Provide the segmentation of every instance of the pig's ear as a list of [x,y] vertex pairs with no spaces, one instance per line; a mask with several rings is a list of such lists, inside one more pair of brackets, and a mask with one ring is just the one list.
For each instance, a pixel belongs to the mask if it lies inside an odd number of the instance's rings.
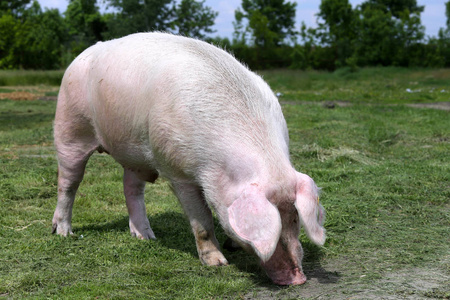
[[301,223],[305,230],[307,235],[314,244],[323,245],[326,239],[325,230],[322,226],[325,218],[325,212],[323,208],[319,203],[318,193],[319,191],[313,180],[307,175],[297,172],[297,190],[295,205],[299,215]]
[[265,262],[271,257],[274,252],[280,237],[282,225],[280,215],[277,208],[268,201],[264,194],[257,187],[251,186],[245,190],[239,198],[234,201],[228,209],[228,219],[232,229],[238,237],[251,245],[255,252],[261,260]]

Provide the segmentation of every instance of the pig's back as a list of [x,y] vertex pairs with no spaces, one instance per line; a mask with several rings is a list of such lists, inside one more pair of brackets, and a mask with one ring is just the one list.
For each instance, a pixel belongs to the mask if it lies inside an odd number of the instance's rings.
[[277,151],[287,156],[287,129],[277,100],[265,82],[224,51],[201,41],[160,33],[145,33],[97,44],[78,57],[89,62],[88,102],[90,106],[97,134],[103,146],[124,165],[131,159],[139,161],[143,159],[161,169],[180,170],[197,170],[201,164],[224,161],[240,152],[258,152],[263,156]]

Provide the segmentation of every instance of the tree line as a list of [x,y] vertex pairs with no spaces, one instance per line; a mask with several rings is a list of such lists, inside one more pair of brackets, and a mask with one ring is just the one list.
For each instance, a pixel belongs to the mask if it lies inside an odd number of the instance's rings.
[[343,67],[354,69],[361,66],[390,66],[450,67],[450,0],[445,3],[447,20],[436,37],[425,37],[425,29],[421,22],[420,16],[425,6],[419,6],[416,0],[367,0],[353,8],[348,0],[322,0],[318,14],[318,27],[309,29],[304,23],[300,28],[295,28],[296,3],[284,0],[242,0],[241,6],[235,10],[234,31],[233,38],[212,37],[214,33],[213,26],[218,13],[205,5],[205,0],[103,0],[111,9],[101,14],[96,0],[70,0],[66,11],[62,14],[56,9],[42,9],[37,0],[0,1],[0,69],[63,69],[82,51],[98,41],[108,40],[137,32],[156,31],[166,31],[206,40],[219,45],[234,53],[236,57],[254,69],[287,67],[301,69],[311,68],[332,70]]

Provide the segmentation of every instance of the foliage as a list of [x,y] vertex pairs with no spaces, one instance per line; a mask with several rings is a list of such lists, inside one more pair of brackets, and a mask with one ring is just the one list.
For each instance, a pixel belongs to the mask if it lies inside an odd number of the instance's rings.
[[[316,30],[312,30],[307,33],[312,35],[323,45],[331,47],[334,53],[334,65],[331,69],[347,66],[354,68],[358,65],[364,66],[371,65],[398,65],[407,66],[418,62],[412,52],[423,39],[424,35],[424,28],[421,24],[420,17],[423,7],[417,5],[416,0],[393,1],[377,0],[369,0],[353,9],[347,0],[322,0],[318,15],[323,21]],[[306,29],[302,29],[302,39],[306,39]]]
[[[360,33],[359,38],[356,43],[356,54],[362,65],[398,65],[409,66],[410,49],[420,42],[424,36],[424,28],[420,23],[420,16],[418,15],[423,9],[423,7],[417,7],[414,0],[404,1],[404,6],[400,6],[399,2],[395,5],[391,7],[372,1],[364,3],[360,7],[359,12],[361,16]],[[414,10],[411,12],[409,7]]]
[[206,34],[210,34],[214,32],[211,28],[214,24],[214,20],[217,16],[219,12],[215,12],[209,7],[204,7],[205,0],[201,1],[189,0],[182,0],[175,9],[175,13],[176,17],[173,23],[178,29],[178,34],[190,37],[194,37],[204,39],[206,38]]
[[[236,20],[234,24],[235,28],[235,34],[236,40],[244,43],[248,42],[248,36],[251,35],[251,44],[261,48],[269,49],[274,46],[279,46],[295,35],[296,33],[294,29],[295,21],[295,16],[296,2],[285,2],[285,0],[272,0],[268,1],[260,0],[242,0],[242,11],[239,7],[235,12],[235,16]],[[247,25],[242,24],[246,18]]]
[[242,0],[242,8],[235,9],[234,36],[233,45],[231,48],[236,57],[248,64],[252,68],[268,68],[287,67],[292,63],[290,59],[293,50],[288,45],[289,40],[294,40],[296,33],[294,29],[296,3],[286,2],[283,0],[272,0],[268,1],[258,0]]
[[419,14],[424,11],[424,6],[418,6],[417,0],[398,0],[394,1],[390,0],[367,0],[361,5],[362,9],[370,7],[382,10],[385,13],[389,13],[395,18],[399,19],[404,12],[407,11],[414,14]]
[[70,57],[73,58],[89,46],[98,41],[103,41],[103,35],[107,28],[105,19],[102,17],[96,4],[97,0],[71,0],[64,15],[65,15],[65,20],[70,38],[68,49],[71,53]]
[[[275,67],[287,67],[303,69],[308,68],[334,70],[343,67],[347,67],[354,71],[361,66],[430,66],[439,67],[450,66],[449,61],[445,31],[441,31],[438,38],[430,38],[425,42],[425,29],[421,22],[420,15],[425,6],[419,6],[416,0],[389,1],[385,0],[368,0],[353,8],[347,0],[322,0],[319,8],[317,28],[308,28],[302,23],[299,35],[303,43],[291,45],[290,53],[273,50],[277,35],[274,31],[270,30],[270,20],[276,20],[268,14],[264,14],[262,9],[255,9],[257,1],[242,0],[242,9],[235,10],[235,32],[233,50],[236,56],[246,62],[253,68],[261,69]],[[247,41],[253,41],[253,44],[247,45]]]
[[63,69],[82,51],[98,41],[111,39],[138,32],[160,30],[206,40],[223,46],[252,69],[286,68],[333,70],[344,68],[355,71],[360,67],[375,66],[450,67],[450,1],[445,2],[447,22],[435,37],[425,37],[424,27],[421,23],[421,17],[424,7],[417,4],[417,0],[366,0],[356,7],[352,7],[348,0],[322,0],[319,8],[317,28],[308,28],[302,24],[298,33],[295,28],[296,3],[288,0],[242,0],[241,6],[235,12],[233,40],[214,36],[213,23],[218,14],[205,4],[205,0],[104,0],[112,10],[107,13],[101,14],[97,5],[98,0],[71,0],[63,16],[55,9],[42,10],[37,0],[0,1],[0,69]]
[[100,15],[98,7],[96,5],[97,0],[71,0],[64,15],[68,26],[69,34],[75,36],[74,40],[85,40],[90,43],[102,40],[102,32],[104,32],[106,28]]
[[325,22],[320,23],[316,33],[321,42],[322,45],[332,46],[334,53],[337,67],[346,65],[346,60],[352,56],[353,46],[354,41],[357,35],[356,32],[357,31],[356,24],[358,16],[352,9],[351,4],[346,0],[322,0],[320,6],[320,10],[317,15]]
[[119,37],[137,32],[158,30],[172,32],[198,38],[206,38],[206,34],[213,33],[212,27],[217,14],[209,7],[204,5],[205,1],[187,0],[178,1],[174,0],[108,0],[109,5],[114,8],[114,12],[101,15],[97,6],[97,0],[71,0],[63,17],[56,9],[42,10],[37,0],[18,0],[16,1],[1,1],[0,6],[0,69],[12,69],[16,68],[31,69],[56,69],[65,67],[80,53],[85,49],[98,41]]
[[292,46],[282,45],[278,47],[272,47],[267,49],[256,46],[250,46],[243,44],[233,44],[230,49],[233,53],[237,59],[243,62],[248,65],[252,69],[263,69],[284,68],[290,66],[292,63]]
[[30,0],[15,0],[13,1],[0,1],[0,14],[7,12],[9,12],[13,15],[17,16],[21,14],[22,14],[25,9],[25,7],[32,1]]
[[174,11],[171,6],[172,0],[146,0],[142,1],[136,0],[108,0],[109,4],[119,11],[107,17],[108,30],[107,37],[108,39],[115,38],[138,32],[145,32],[159,30],[161,31],[169,29],[174,15]]
[[0,45],[0,68],[18,68],[51,69],[60,67],[60,59],[65,39],[65,27],[64,20],[56,9],[47,10],[43,13],[40,6],[37,1],[33,1],[31,7],[23,11],[19,16],[15,15],[10,11],[4,12],[0,19],[0,28],[1,32]]
[[213,11],[210,7],[204,5],[205,0],[200,1],[194,0],[184,0],[180,1],[170,0],[146,0],[142,1],[136,0],[108,0],[111,6],[117,9],[117,13],[110,14],[106,16],[108,26],[108,30],[105,34],[107,38],[118,37],[137,32],[162,31],[166,31],[173,32],[192,37],[205,38],[205,34],[214,32],[211,28],[218,13]]
[[446,20],[447,29],[450,29],[450,1],[447,1],[445,4],[446,8],[446,12],[447,22]]

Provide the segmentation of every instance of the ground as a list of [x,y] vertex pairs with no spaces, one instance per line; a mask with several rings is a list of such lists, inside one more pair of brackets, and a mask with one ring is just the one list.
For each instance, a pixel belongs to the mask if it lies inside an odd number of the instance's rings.
[[354,274],[354,268],[348,266],[348,261],[342,261],[334,260],[329,264],[321,266],[319,265],[305,265],[304,267],[308,280],[305,284],[300,287],[290,287],[286,288],[270,286],[256,289],[251,293],[243,296],[242,299],[329,299],[339,300],[376,299],[378,300],[383,299],[389,300],[404,299],[416,300],[425,299],[449,299],[450,283],[450,273],[442,271],[442,265],[448,264],[449,257],[447,257],[447,262],[442,262],[441,268],[438,266],[431,266],[428,268],[406,268],[394,271],[388,269],[377,278],[363,274]]
[[[314,246],[301,237],[306,254],[303,265],[308,280],[303,286],[281,287],[270,283],[251,256],[242,252],[226,254],[231,266],[220,268],[209,268],[201,265],[196,256],[195,243],[178,204],[164,180],[148,188],[147,196],[150,219],[158,235],[158,241],[135,241],[128,236],[128,222],[121,193],[121,172],[109,156],[97,154],[91,160],[75,206],[75,228],[79,235],[65,240],[51,235],[51,216],[54,209],[56,188],[56,169],[51,136],[54,104],[59,87],[25,86],[0,88],[0,99],[11,99],[0,113],[0,280],[0,298],[118,298],[265,299],[450,299],[450,257],[448,238],[448,171],[448,114],[450,102],[431,99],[428,103],[407,99],[400,103],[395,102],[383,103],[332,99],[325,95],[321,100],[301,101],[280,97],[292,138],[292,155],[294,163],[314,175],[323,187],[323,201],[328,213],[327,224],[329,238],[323,249]],[[224,234],[218,229],[218,236],[223,240]],[[354,212],[364,212],[365,216],[357,216]],[[371,183],[379,179],[378,187]]]

